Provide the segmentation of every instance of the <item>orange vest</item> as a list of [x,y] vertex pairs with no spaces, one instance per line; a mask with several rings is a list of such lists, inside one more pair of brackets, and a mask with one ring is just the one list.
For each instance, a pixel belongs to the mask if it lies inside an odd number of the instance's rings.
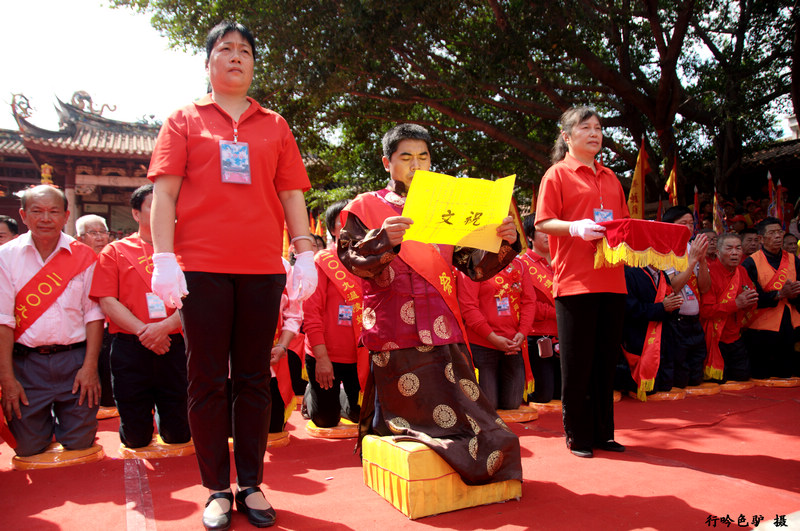
[[[758,272],[758,283],[764,291],[779,291],[787,281],[797,281],[794,257],[785,251],[781,250],[782,256],[777,272],[769,263],[761,249],[752,255]],[[752,329],[778,332],[784,312],[784,308],[788,306],[790,311],[792,327],[797,328],[800,324],[800,314],[787,299],[780,299],[776,307],[772,308],[763,308],[757,309],[755,315],[749,322],[748,327]]]

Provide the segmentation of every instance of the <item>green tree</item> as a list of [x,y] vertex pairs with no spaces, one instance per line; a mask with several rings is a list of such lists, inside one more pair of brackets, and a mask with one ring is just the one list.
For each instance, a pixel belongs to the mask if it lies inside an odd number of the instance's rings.
[[[310,167],[316,190],[309,201],[320,207],[332,198],[375,187],[387,178],[380,163],[380,136],[392,123],[410,121],[428,126],[436,141],[434,161],[436,171],[480,177],[494,177],[516,173],[521,196],[528,195],[549,164],[547,155],[557,132],[556,121],[563,110],[575,104],[593,104],[606,118],[605,162],[619,173],[631,173],[640,139],[645,138],[652,161],[665,160],[662,175],[650,175],[649,196],[653,200],[676,156],[684,169],[714,160],[715,182],[722,187],[741,161],[742,147],[757,145],[775,137],[774,118],[790,91],[791,44],[796,28],[793,2],[742,0],[563,0],[556,2],[512,0],[410,0],[395,4],[373,0],[115,0],[114,4],[151,12],[153,24],[179,46],[199,49],[209,28],[224,18],[237,19],[252,29],[260,45],[253,96],[287,116],[303,149],[325,163]],[[679,184],[687,182],[681,170]]]

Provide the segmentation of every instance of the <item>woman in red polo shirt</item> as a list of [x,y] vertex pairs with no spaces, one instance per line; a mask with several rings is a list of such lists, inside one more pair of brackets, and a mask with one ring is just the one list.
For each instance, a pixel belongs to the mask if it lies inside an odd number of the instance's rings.
[[[203,484],[211,492],[202,517],[206,529],[228,529],[234,497],[230,487],[230,460],[227,440],[228,424],[232,424],[234,457],[237,475],[236,507],[258,528],[274,524],[277,515],[260,490],[270,415],[269,362],[286,275],[281,259],[283,226],[285,221],[298,254],[288,288],[299,301],[309,296],[316,287],[316,274],[303,192],[311,187],[296,143],[286,122],[278,113],[265,109],[247,95],[253,77],[256,47],[251,32],[240,24],[225,21],[212,29],[206,40],[206,67],[212,92],[172,114],[161,127],[147,176],[155,182],[151,219],[154,245],[152,290],[165,304],[179,307],[186,340],[189,389],[189,421]],[[229,370],[232,383],[231,405],[225,392]],[[182,256],[185,274],[179,267],[174,254]],[[286,354],[287,345],[274,345]]]
[[626,288],[623,266],[593,269],[594,240],[602,237],[605,229],[596,222],[629,217],[623,190],[615,174],[595,159],[602,147],[602,130],[599,117],[592,108],[576,107],[565,112],[560,119],[561,130],[554,146],[551,159],[553,164],[542,179],[536,213],[536,230],[550,235],[550,244],[554,274],[554,294],[561,355],[563,420],[568,448],[578,457],[593,457],[593,449],[622,452],[625,448],[614,441],[613,400],[613,377],[621,340]]

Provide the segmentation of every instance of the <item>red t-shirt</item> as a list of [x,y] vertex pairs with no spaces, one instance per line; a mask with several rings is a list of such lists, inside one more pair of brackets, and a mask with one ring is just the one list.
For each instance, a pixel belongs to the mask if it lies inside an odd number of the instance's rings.
[[507,315],[499,315],[498,300],[502,295],[510,302],[508,294],[502,292],[501,286],[495,281],[496,277],[479,282],[473,281],[462,272],[457,275],[457,292],[462,314],[470,343],[493,349],[497,348],[486,338],[493,332],[510,340],[519,332],[525,336],[529,335],[536,311],[536,294],[529,275],[525,271],[524,265],[519,258],[515,258],[506,268],[507,273],[515,269],[520,274],[520,284],[511,286],[519,296],[519,320],[510,314],[516,310],[509,306]]
[[345,304],[344,298],[319,265],[316,265],[318,282],[315,292],[303,303],[304,329],[306,336],[305,352],[313,357],[312,346],[324,344],[331,362],[342,363],[356,363],[357,359],[355,337],[352,324],[348,325],[339,325],[339,306]]
[[[150,319],[145,294],[151,291],[149,281],[145,281],[133,264],[134,261],[142,260],[146,261],[146,270],[152,275],[152,261],[153,247],[140,239],[139,234],[135,233],[121,241],[110,242],[99,254],[90,292],[90,298],[97,299],[104,297],[113,297],[120,301],[133,315],[146,324],[157,322],[163,319]],[[134,333],[122,328],[109,319],[109,333]],[[132,254],[127,246],[123,246],[123,241],[139,246],[141,250]],[[176,308],[166,308],[168,317],[173,314]],[[171,334],[182,332],[179,325]]]
[[746,285],[749,289],[755,289],[751,280],[743,266],[739,265],[731,272],[718,260],[708,264],[712,285],[710,290],[701,296],[702,302],[700,310],[700,316],[702,320],[724,318],[723,328],[720,335],[719,341],[723,343],[733,343],[741,337],[742,319],[745,312],[738,309],[733,299],[726,303],[722,302],[732,282],[734,275],[738,275],[738,287],[732,297],[738,296],[744,290]]
[[[277,192],[292,189],[309,190],[310,185],[297,144],[285,120],[278,114],[263,108],[250,98],[250,106],[236,122],[208,96],[173,113],[162,126],[152,156],[147,177],[154,181],[163,174],[184,177],[177,203],[174,251],[182,256],[186,271],[198,271],[243,274],[280,274],[285,272],[281,261],[284,214]],[[238,142],[248,143],[251,184],[222,183],[219,140],[234,141],[234,127],[238,128]]]
[[[565,159],[550,167],[541,181],[536,212],[536,223],[549,219],[572,221],[583,219],[594,219],[594,209],[604,208],[613,212],[613,219],[629,218],[629,214],[622,186],[614,173],[596,161],[597,173],[567,153]],[[549,239],[554,273],[554,297],[591,293],[627,293],[623,265],[594,269],[595,242],[586,241],[578,237],[551,235]]]

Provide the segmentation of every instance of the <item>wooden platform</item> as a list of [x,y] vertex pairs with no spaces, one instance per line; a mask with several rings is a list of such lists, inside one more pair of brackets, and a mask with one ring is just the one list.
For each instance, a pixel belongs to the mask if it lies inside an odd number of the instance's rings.
[[31,456],[24,457],[16,456],[12,457],[12,467],[17,470],[24,470],[47,469],[73,466],[82,464],[91,463],[102,460],[105,456],[103,447],[97,444],[82,450],[66,450],[58,443],[51,443],[44,452]]
[[149,459],[169,457],[176,457],[188,455],[193,455],[195,451],[193,442],[191,440],[187,443],[173,444],[169,444],[164,442],[159,435],[155,435],[152,440],[150,445],[139,448],[130,448],[121,443],[118,452],[119,456],[124,459],[133,459],[138,458],[145,459]]
[[497,410],[497,413],[504,422],[509,423],[520,423],[532,421],[538,419],[538,412],[536,408],[529,405],[521,405],[518,409],[512,410]]
[[305,431],[311,436],[316,438],[339,439],[350,438],[354,438],[358,437],[358,425],[346,419],[342,418],[337,426],[329,428],[319,428],[313,421],[309,420],[306,424]]

